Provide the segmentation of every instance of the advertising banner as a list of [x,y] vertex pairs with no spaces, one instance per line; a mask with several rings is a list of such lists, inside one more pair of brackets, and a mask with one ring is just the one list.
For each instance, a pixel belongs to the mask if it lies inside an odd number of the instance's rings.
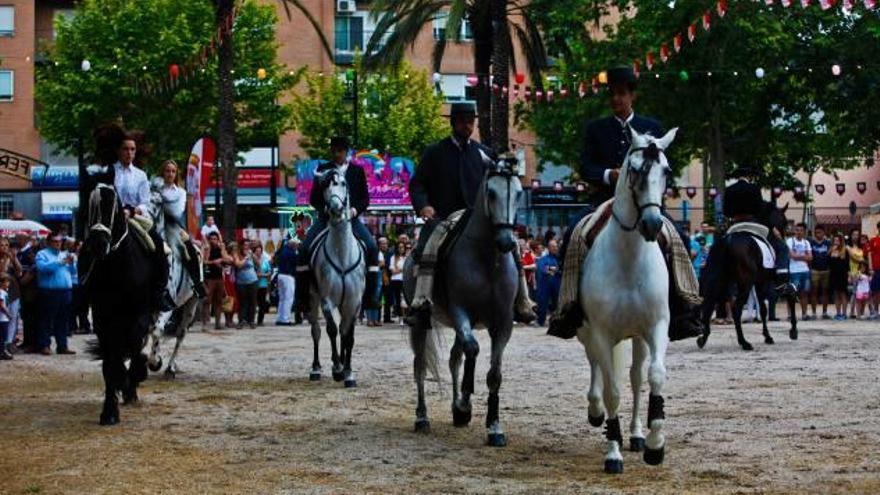
[[[383,155],[367,150],[363,150],[354,154],[350,165],[362,167],[365,172],[369,193],[371,206],[398,206],[406,208],[411,206],[411,202],[408,189],[409,181],[414,172],[414,162],[408,158]],[[296,164],[297,179],[296,186],[296,205],[308,205],[315,172],[322,160],[302,160]]]
[[209,137],[203,137],[197,141],[193,147],[187,164],[186,179],[187,203],[187,223],[190,234],[195,237],[199,236],[202,211],[206,190],[206,185],[211,176],[216,158],[216,148],[213,139]]

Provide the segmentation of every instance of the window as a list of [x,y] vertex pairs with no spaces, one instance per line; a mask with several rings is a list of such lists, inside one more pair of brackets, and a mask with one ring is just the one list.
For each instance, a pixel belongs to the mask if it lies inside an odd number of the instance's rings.
[[[433,24],[433,35],[435,42],[445,38],[446,36],[445,30],[448,19],[448,13],[444,12],[440,12],[434,17]],[[462,19],[460,27],[460,41],[473,41],[473,35],[470,22],[466,17]]]
[[12,194],[2,194],[0,197],[0,218],[5,219],[10,218],[12,213],[14,209],[14,202]]
[[475,88],[471,86],[467,83],[467,76],[462,74],[441,74],[440,87],[446,102],[455,102],[476,101]]
[[0,70],[0,101],[12,101],[14,93],[14,75],[13,71],[7,70]]
[[14,36],[14,18],[15,12],[13,6],[0,6],[0,36]]
[[364,46],[364,18],[359,16],[337,16],[335,19],[335,48],[337,52],[353,52],[357,50],[363,50]]

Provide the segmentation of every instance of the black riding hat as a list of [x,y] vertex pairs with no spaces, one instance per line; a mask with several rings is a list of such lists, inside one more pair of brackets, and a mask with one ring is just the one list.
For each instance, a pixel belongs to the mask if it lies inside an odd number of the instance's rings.
[[348,138],[344,136],[335,136],[330,139],[330,150],[346,149],[350,148],[350,143]]
[[450,115],[450,119],[453,119],[459,116],[468,116],[476,118],[477,114],[475,105],[473,103],[465,102],[459,102],[451,104]]
[[607,81],[609,86],[617,84],[627,84],[632,91],[636,88],[636,83],[637,79],[634,70],[629,66],[619,66],[607,70]]

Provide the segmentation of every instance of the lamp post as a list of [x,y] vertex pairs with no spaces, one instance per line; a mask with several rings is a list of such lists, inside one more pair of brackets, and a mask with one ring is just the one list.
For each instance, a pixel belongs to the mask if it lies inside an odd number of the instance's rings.
[[352,93],[353,111],[352,109],[353,127],[353,139],[352,146],[356,148],[359,142],[358,115],[358,109],[359,105],[358,96],[358,84],[357,71],[354,69],[346,69],[345,76],[346,80],[350,85]]
[[[76,238],[83,239],[87,220],[85,216],[88,209],[84,206],[88,204],[88,194],[85,188],[87,169],[85,158],[83,130],[86,127],[80,124],[77,142],[78,177],[77,175],[78,201],[77,211],[75,217],[75,225],[74,234]],[[83,73],[87,73],[91,68],[91,64],[88,59],[84,59],[81,63],[80,69]]]

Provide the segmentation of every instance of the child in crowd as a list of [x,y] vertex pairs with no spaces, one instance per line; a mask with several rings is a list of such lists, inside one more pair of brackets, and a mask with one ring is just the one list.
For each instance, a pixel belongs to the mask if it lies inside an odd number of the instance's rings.
[[[13,332],[16,330],[9,330],[10,322],[10,315],[8,307],[9,301],[9,296],[8,292],[10,284],[10,278],[6,275],[2,275],[0,278],[0,336],[6,339],[8,331]],[[0,351],[0,360],[9,360],[14,359],[12,355],[4,345]]]
[[858,318],[863,318],[865,308],[870,298],[870,273],[867,262],[861,261],[859,264],[859,272],[855,284],[855,294],[856,310]]

